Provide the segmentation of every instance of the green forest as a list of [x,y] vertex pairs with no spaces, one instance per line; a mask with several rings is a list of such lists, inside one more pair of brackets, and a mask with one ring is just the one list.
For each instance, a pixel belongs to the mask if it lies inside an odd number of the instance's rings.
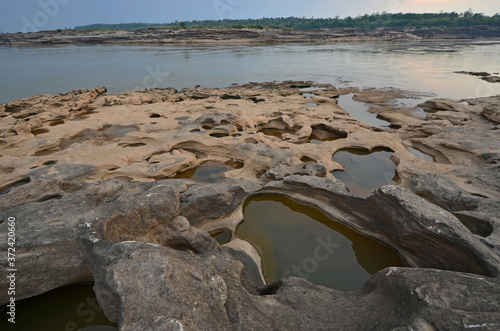
[[394,29],[411,28],[415,29],[478,26],[493,26],[500,27],[500,13],[493,16],[487,16],[480,13],[474,13],[468,11],[461,13],[432,13],[426,14],[404,13],[378,13],[354,17],[338,18],[299,18],[295,17],[279,18],[245,19],[231,20],[232,19],[175,22],[162,24],[158,23],[134,23],[112,24],[95,24],[83,26],[76,26],[74,30],[99,30],[130,31],[145,30],[151,28],[246,28],[268,29],[299,30],[342,29],[344,28],[365,29],[387,28]]

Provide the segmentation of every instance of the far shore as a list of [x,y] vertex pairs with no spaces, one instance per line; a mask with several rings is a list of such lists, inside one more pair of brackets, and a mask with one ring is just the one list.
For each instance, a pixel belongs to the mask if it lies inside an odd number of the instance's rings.
[[86,31],[65,30],[57,31],[46,31],[26,33],[12,33],[0,35],[0,45],[11,46],[29,46],[74,45],[97,45],[101,44],[122,45],[153,45],[176,44],[216,44],[245,45],[291,43],[323,43],[369,41],[401,41],[424,40],[500,40],[500,28],[492,27],[462,27],[464,28],[441,29],[411,29],[399,30],[379,29],[369,30],[347,29],[311,31],[289,31],[281,30],[243,29],[194,29],[156,28],[131,32],[121,31],[90,30]]

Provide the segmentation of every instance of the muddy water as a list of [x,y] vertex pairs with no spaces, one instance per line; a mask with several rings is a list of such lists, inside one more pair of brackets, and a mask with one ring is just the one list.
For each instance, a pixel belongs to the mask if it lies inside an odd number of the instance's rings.
[[337,171],[331,172],[335,177],[345,183],[348,190],[363,197],[367,197],[376,189],[384,185],[392,185],[397,183],[398,179],[395,171],[396,165],[390,159],[393,152],[389,150],[379,148],[374,150],[370,153],[368,150],[360,149],[347,149],[341,150],[333,155],[332,160],[342,165],[347,169],[344,171]]
[[375,273],[388,266],[403,266],[402,262],[393,250],[358,234],[315,209],[295,202],[288,198],[276,195],[263,195],[250,198],[244,205],[244,219],[237,229],[236,236],[248,241],[259,251],[263,261],[263,270],[266,281],[270,283],[286,276],[293,276],[305,278],[315,284],[346,291],[358,289]]
[[[71,330],[94,331],[109,331],[118,330],[118,325],[112,323],[107,319],[97,301],[91,285],[76,285],[62,288],[51,291],[42,295],[16,302],[16,319],[15,328],[12,328],[12,324],[7,322],[6,318],[0,318],[0,330],[31,330],[44,331]],[[0,309],[2,317],[6,316],[5,306]]]
[[183,178],[190,179],[201,182],[213,183],[225,180],[224,173],[235,169],[236,168],[223,163],[208,161],[196,168],[182,172],[177,174],[174,178]]

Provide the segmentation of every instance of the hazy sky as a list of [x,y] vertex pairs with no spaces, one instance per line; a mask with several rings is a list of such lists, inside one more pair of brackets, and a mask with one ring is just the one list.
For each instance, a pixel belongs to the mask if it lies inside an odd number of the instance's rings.
[[355,16],[377,12],[428,12],[451,11],[462,12],[472,8],[474,12],[481,12],[487,15],[493,15],[500,11],[500,0],[341,0],[188,0],[0,0],[0,31],[11,32],[55,29],[95,23],[123,23],[138,22],[167,23],[172,21],[236,18],[286,17],[291,16],[304,17],[339,17]]

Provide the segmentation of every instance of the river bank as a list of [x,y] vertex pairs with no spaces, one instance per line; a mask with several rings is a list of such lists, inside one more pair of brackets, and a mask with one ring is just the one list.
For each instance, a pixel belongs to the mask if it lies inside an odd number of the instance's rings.
[[324,43],[358,41],[387,41],[410,40],[463,39],[500,38],[500,28],[488,26],[438,29],[410,29],[400,30],[378,29],[369,30],[347,29],[312,31],[295,31],[252,29],[215,29],[211,28],[199,29],[155,28],[131,32],[121,31],[79,31],[73,30],[51,31],[45,31],[30,33],[0,34],[0,44],[18,46],[66,45],[70,44],[85,45],[105,44],[120,45],[151,45],[174,44],[262,44],[299,43]]
[[[94,280],[95,295],[109,320],[119,324],[121,330],[204,329],[318,329],[415,328],[460,329],[484,325],[495,329],[499,320],[500,258],[500,179],[499,96],[456,99],[433,98],[417,105],[408,105],[414,93],[398,89],[373,89],[343,88],[306,81],[289,81],[266,83],[253,83],[221,89],[185,88],[181,90],[161,88],[108,95],[105,88],[78,90],[58,95],[40,95],[0,105],[0,218],[16,220],[16,262],[24,268],[16,274],[17,301],[66,285]],[[347,292],[312,284],[298,272],[266,284],[262,268],[264,255],[235,231],[243,220],[246,200],[267,195],[279,195],[318,211],[364,237],[393,249],[404,265],[378,269],[363,286]],[[391,125],[376,127],[359,120],[338,102],[347,95],[369,106],[369,112],[379,116]],[[300,262],[301,272],[328,262],[324,254],[333,254],[342,243],[325,239]],[[3,261],[0,302],[5,305],[9,300]],[[209,235],[219,230],[230,235],[223,245]],[[356,181],[367,169],[377,180],[368,184],[368,180]],[[204,175],[197,170],[207,166],[216,173]],[[0,222],[0,233],[7,234],[8,222]],[[379,160],[355,162],[372,154]],[[338,181],[339,173],[355,174]]]

